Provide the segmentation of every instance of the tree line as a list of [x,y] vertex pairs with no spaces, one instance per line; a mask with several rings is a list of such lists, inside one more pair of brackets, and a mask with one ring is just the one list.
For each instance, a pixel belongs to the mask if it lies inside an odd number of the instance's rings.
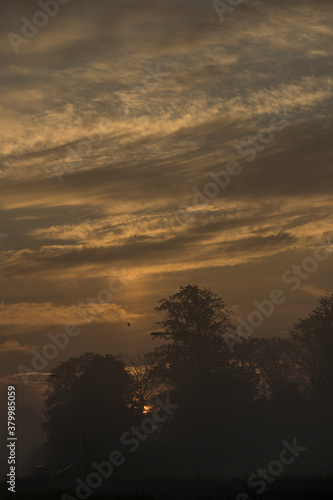
[[333,344],[333,294],[323,296],[314,310],[294,325],[287,337],[256,338],[234,345],[234,353],[230,353],[223,335],[234,332],[231,312],[223,300],[210,290],[196,285],[187,285],[171,296],[160,301],[156,309],[162,317],[151,337],[159,341],[151,352],[134,355],[104,355],[88,352],[58,364],[50,374],[45,395],[45,420],[43,424],[47,439],[42,452],[50,467],[58,468],[79,460],[80,452],[86,463],[102,459],[117,445],[124,430],[140,424],[142,420],[153,415],[157,398],[168,398],[179,407],[172,417],[161,423],[115,476],[121,478],[191,477],[196,474],[211,477],[237,476],[257,464],[281,446],[281,441],[297,437],[306,444],[311,453],[294,466],[294,473],[323,473],[328,471],[331,458],[329,444],[333,444],[332,420]]

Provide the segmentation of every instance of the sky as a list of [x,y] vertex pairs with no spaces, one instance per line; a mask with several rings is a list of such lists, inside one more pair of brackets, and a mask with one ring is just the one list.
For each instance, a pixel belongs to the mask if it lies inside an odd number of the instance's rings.
[[195,284],[208,287],[221,296],[236,317],[246,318],[255,308],[253,302],[267,300],[274,289],[281,289],[287,299],[254,331],[253,336],[287,335],[294,322],[315,308],[321,295],[332,292],[333,257],[320,261],[294,291],[282,276],[296,265],[302,265],[330,235],[332,224],[332,83],[333,7],[330,0],[258,0],[234,2],[228,11],[210,0],[66,0],[49,6],[50,15],[35,1],[14,0],[5,5],[1,22],[1,39],[0,234],[1,268],[0,338],[1,386],[11,382],[22,385],[17,365],[31,366],[33,348],[39,351],[71,322],[81,329],[28,386],[22,386],[21,405],[39,409],[38,388],[50,369],[59,362],[89,350],[102,353],[141,352],[155,347],[149,335],[159,319],[154,310],[160,299],[178,291],[180,285]]

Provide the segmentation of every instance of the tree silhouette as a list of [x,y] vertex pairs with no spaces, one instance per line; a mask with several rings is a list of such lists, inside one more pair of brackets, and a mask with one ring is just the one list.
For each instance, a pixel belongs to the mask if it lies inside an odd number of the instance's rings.
[[134,410],[138,416],[142,416],[144,412],[154,405],[154,402],[156,398],[160,393],[165,392],[166,387],[159,364],[159,360],[154,352],[146,352],[148,353],[136,354],[135,355],[123,354],[119,355],[118,358],[125,363],[127,371],[131,376],[130,388],[132,402],[131,403]]
[[[156,354],[160,359],[165,371],[165,376],[174,388],[176,396],[183,400],[183,421],[187,426],[190,415],[194,425],[195,433],[194,441],[195,445],[197,476],[200,477],[200,465],[199,461],[200,451],[199,437],[200,433],[200,427],[205,419],[210,405],[202,404],[207,393],[207,387],[214,387],[214,368],[222,353],[225,349],[223,335],[229,329],[233,328],[230,318],[230,313],[222,299],[208,289],[194,285],[188,285],[184,287],[180,286],[180,291],[166,299],[162,299],[159,306],[155,308],[156,311],[165,313],[165,317],[157,324],[163,328],[150,334],[155,338],[165,339],[169,342],[156,349]],[[187,407],[186,402],[191,394],[191,404]]]
[[[45,411],[46,419],[44,426],[47,436],[48,446],[52,453],[58,455],[57,450],[62,450],[64,456],[68,455],[68,460],[78,461],[79,448],[83,441],[85,458],[97,456],[110,449],[112,441],[118,438],[125,425],[133,421],[131,409],[131,396],[130,391],[131,377],[120,360],[109,354],[104,356],[93,353],[86,353],[59,364],[50,374],[45,395]],[[83,435],[80,436],[80,429]]]
[[171,341],[167,349],[172,354],[176,353],[179,361],[188,360],[190,353],[199,362],[203,360],[207,351],[220,350],[225,344],[223,340],[223,336],[228,330],[232,330],[233,326],[230,319],[230,312],[221,298],[220,298],[210,290],[205,288],[201,288],[197,285],[188,285],[184,287],[180,286],[180,291],[166,299],[160,300],[160,305],[154,309],[157,311],[166,313],[165,318],[156,324],[162,327],[161,331],[152,332],[152,337],[157,337]]
[[[245,470],[275,446],[277,441],[295,433],[296,427],[300,441],[309,442],[309,448],[332,439],[331,423],[332,419],[331,390],[333,379],[333,295],[322,297],[318,306],[304,319],[299,320],[292,329],[288,338],[251,338],[248,342],[236,344],[234,353],[230,354],[223,335],[233,329],[230,312],[221,298],[208,289],[194,285],[187,285],[171,296],[161,300],[155,310],[164,315],[158,324],[159,329],[150,335],[161,342],[153,352],[134,355],[105,355],[86,353],[59,364],[50,374],[45,395],[46,420],[44,426],[47,436],[46,453],[56,467],[61,468],[72,462],[87,462],[103,460],[110,450],[119,445],[119,439],[123,432],[154,418],[154,405],[157,395],[164,402],[166,397],[179,406],[175,414],[162,423],[138,451],[134,459],[127,459],[123,477],[146,477],[146,470],[168,476],[181,470],[193,475],[194,458],[197,476],[202,472],[218,475],[227,471],[237,473],[242,462]],[[316,463],[320,467],[321,454]]]
[[296,356],[297,362],[309,383],[309,389],[314,397],[325,397],[330,395],[332,389],[333,375],[333,294],[331,295],[326,295],[320,299],[319,306],[312,311],[305,319],[301,319],[296,323],[291,331],[291,336]]
[[[293,349],[293,345],[290,340],[277,337],[269,338],[255,338],[248,344],[250,349],[249,363],[255,370],[258,374],[258,389],[260,394],[272,400],[280,401],[285,398],[299,396],[297,380],[298,373],[295,366],[295,358]],[[242,349],[236,349],[237,353]]]

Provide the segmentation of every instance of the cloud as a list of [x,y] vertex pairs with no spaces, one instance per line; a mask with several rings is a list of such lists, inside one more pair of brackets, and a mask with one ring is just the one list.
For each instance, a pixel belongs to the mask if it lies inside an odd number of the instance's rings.
[[[95,303],[83,303],[71,306],[57,305],[50,303],[32,303],[0,304],[0,326],[6,326],[11,325],[24,327],[26,328],[57,325],[78,324],[86,324],[92,321],[98,323],[119,323],[140,317],[140,315],[128,312],[126,309],[119,305],[107,303],[98,303],[96,298]],[[2,346],[3,351],[23,350],[22,346],[19,346],[16,341],[7,341]]]
[[0,344],[0,379],[1,379],[11,373],[11,379],[7,381],[13,381],[12,377],[16,377],[17,373],[17,365],[21,363],[24,364],[29,363],[31,359],[31,350],[36,346],[25,344],[23,344],[16,340],[12,339],[9,339],[4,342]]

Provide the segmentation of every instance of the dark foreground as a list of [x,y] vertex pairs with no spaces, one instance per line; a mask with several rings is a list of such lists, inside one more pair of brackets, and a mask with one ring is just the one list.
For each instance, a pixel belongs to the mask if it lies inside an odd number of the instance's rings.
[[[253,494],[249,497],[241,481],[164,481],[116,483],[106,484],[97,490],[81,498],[87,500],[160,500],[188,500],[192,499],[205,500],[276,500],[280,499],[287,500],[308,500],[333,499],[333,481],[328,479],[318,480],[290,480],[280,481],[270,485],[260,497]],[[8,492],[3,482],[0,489],[1,499],[38,500],[60,500],[66,492],[68,500],[77,498],[74,487],[65,487],[57,485],[38,485],[18,485],[15,494]]]

